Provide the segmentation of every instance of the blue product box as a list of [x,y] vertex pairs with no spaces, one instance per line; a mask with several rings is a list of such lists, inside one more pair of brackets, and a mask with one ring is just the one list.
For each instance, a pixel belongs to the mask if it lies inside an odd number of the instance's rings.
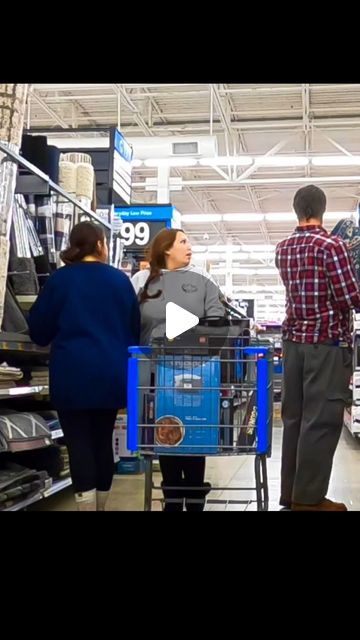
[[129,458],[129,457],[120,458],[116,465],[116,473],[120,475],[141,474],[145,472],[144,460],[137,456]]
[[159,454],[216,454],[219,450],[220,396],[220,377],[221,365],[219,357],[189,356],[162,356],[156,365],[155,408],[155,451]]

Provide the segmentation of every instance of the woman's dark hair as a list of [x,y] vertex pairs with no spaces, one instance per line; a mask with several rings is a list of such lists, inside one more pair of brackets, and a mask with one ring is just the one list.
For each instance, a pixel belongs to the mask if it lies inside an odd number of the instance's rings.
[[185,233],[180,229],[163,229],[156,235],[151,244],[147,253],[147,259],[150,265],[150,273],[140,297],[140,302],[144,302],[147,299],[156,299],[161,295],[162,291],[158,290],[155,294],[151,295],[148,294],[148,288],[151,282],[159,278],[162,269],[166,268],[166,251],[169,251],[173,245],[176,239],[177,233]]
[[74,226],[70,234],[69,243],[70,246],[65,250],[60,253],[61,260],[67,265],[79,262],[88,256],[100,256],[98,244],[100,241],[103,245],[105,239],[105,235],[102,226],[93,223],[89,221],[83,221]]
[[299,220],[300,221],[305,220],[307,221],[313,218],[321,221],[326,208],[326,197],[324,192],[318,187],[314,185],[309,185],[304,187],[303,187],[296,192],[293,203],[293,206]]

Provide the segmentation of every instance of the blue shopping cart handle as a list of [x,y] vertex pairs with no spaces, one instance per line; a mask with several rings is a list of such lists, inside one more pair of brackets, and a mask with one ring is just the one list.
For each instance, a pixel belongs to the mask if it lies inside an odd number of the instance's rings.
[[141,354],[145,355],[149,355],[152,353],[152,349],[153,350],[151,346],[130,346],[128,349],[129,354],[132,355],[137,355]]
[[243,352],[247,355],[265,355],[270,352],[270,348],[268,347],[246,347]]

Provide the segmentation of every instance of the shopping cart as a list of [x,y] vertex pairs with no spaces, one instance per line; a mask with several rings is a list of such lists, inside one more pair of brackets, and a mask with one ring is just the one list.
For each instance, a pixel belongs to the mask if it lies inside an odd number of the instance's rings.
[[[255,493],[256,499],[207,499],[207,503],[238,504],[248,505],[256,501],[258,510],[268,510],[267,458],[271,456],[272,433],[273,375],[273,353],[271,348],[247,346],[249,341],[238,332],[220,327],[197,327],[174,340],[170,341],[163,337],[153,343],[151,347],[131,347],[128,369],[128,407],[127,440],[128,450],[142,454],[145,462],[145,487],[144,510],[151,510],[153,499],[153,489],[161,489],[175,492],[179,487],[160,487],[153,484],[153,462],[158,455],[167,456],[177,455],[192,456],[224,456],[255,455],[255,487],[212,487],[210,491],[243,491]],[[191,498],[191,492],[199,492],[199,487],[186,487],[187,501],[197,501]]]

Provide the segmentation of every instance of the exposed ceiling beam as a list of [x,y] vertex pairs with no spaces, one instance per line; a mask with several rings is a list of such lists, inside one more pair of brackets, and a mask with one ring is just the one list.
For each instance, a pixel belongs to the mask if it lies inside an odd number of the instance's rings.
[[121,96],[122,100],[133,114],[133,118],[140,128],[144,131],[145,135],[152,136],[154,135],[153,131],[147,124],[140,112],[138,108],[128,95],[123,85],[117,84],[113,84],[112,87],[115,93]]
[[32,97],[43,109],[53,120],[63,128],[70,128],[70,125],[62,118],[46,103],[44,99],[37,95],[36,91],[32,88],[29,93]]

